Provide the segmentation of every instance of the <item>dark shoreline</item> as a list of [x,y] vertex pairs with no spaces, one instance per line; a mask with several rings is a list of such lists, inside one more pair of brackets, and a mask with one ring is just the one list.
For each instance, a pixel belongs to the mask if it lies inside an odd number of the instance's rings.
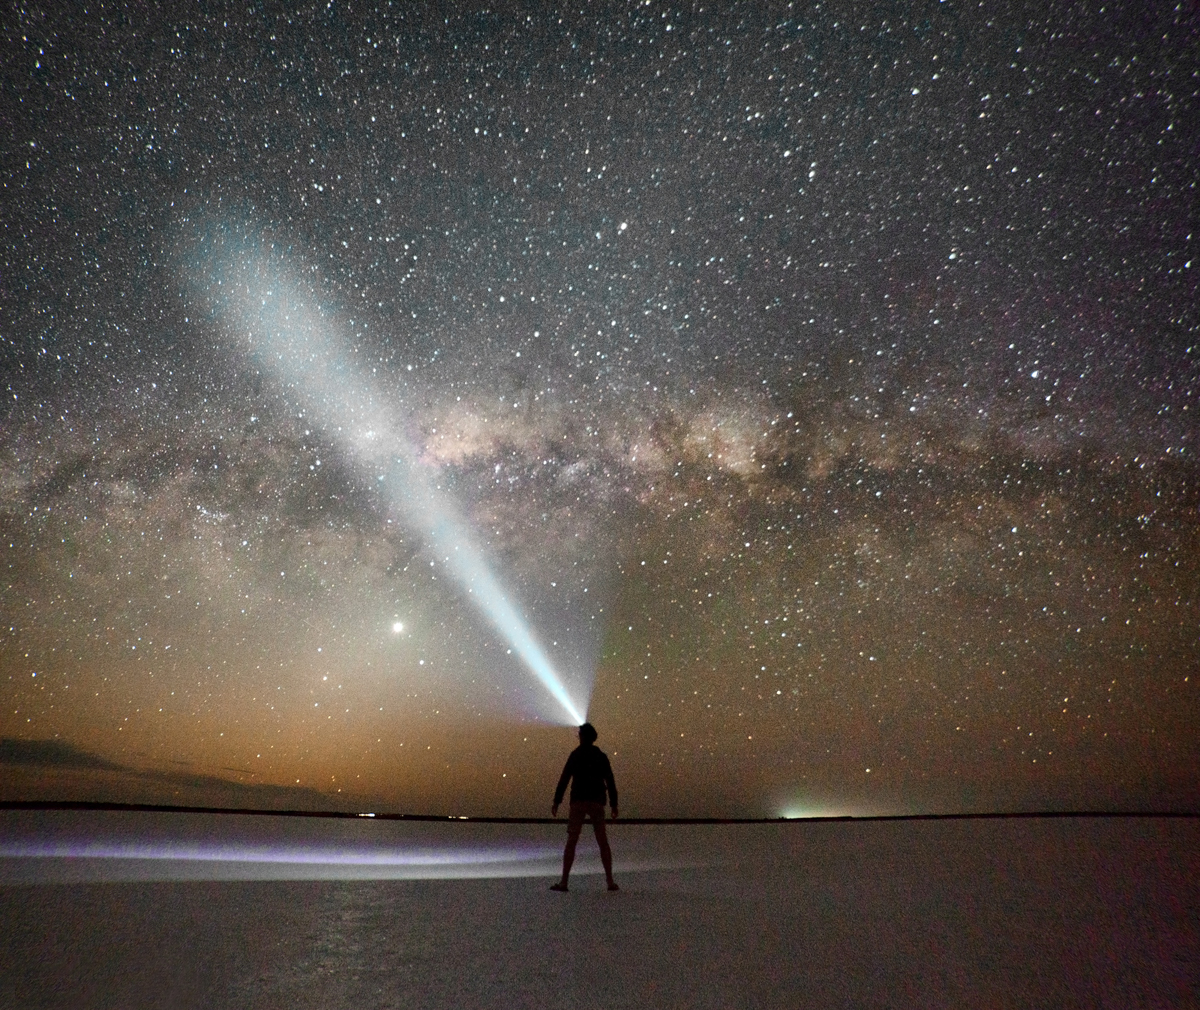
[[[483,823],[496,824],[562,824],[562,818],[446,815],[404,813],[257,809],[247,808],[74,801],[0,801],[0,810],[26,811],[146,812],[340,819],[369,819],[394,821]],[[1128,810],[1100,811],[1081,810],[1077,811],[1023,811],[858,815],[756,818],[744,817],[662,817],[626,817],[618,819],[618,823],[634,825],[710,825],[848,822],[992,820],[1042,819],[1116,819],[1123,818],[1162,819],[1200,819],[1200,811],[1172,810]]]

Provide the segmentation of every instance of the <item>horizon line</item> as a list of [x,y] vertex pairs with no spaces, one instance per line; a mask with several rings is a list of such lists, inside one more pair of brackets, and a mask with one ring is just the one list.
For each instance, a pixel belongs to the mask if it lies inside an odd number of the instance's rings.
[[[87,801],[16,800],[0,802],[0,810],[171,813],[382,820],[399,821],[510,824],[564,824],[565,818],[521,816],[451,815],[368,811],[305,810]],[[752,817],[624,817],[609,819],[608,823],[639,825],[702,825],[906,821],[1036,819],[1128,818],[1200,819],[1200,810],[1083,810],[1045,810],[973,812]]]

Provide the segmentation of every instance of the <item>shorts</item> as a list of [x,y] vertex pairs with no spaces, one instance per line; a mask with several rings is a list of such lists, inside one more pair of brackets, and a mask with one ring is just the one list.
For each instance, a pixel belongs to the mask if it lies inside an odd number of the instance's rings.
[[580,802],[572,801],[569,806],[568,834],[579,835],[586,820],[591,821],[598,835],[604,833],[605,819],[605,805],[599,802],[589,801]]

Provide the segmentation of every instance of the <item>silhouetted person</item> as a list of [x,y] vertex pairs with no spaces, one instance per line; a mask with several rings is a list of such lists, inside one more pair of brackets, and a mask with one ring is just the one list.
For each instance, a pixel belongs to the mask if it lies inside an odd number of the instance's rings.
[[569,756],[557,786],[552,807],[552,816],[557,816],[568,782],[572,782],[570,799],[567,843],[564,851],[562,878],[550,890],[567,892],[569,875],[574,859],[576,845],[586,819],[592,822],[607,880],[608,890],[615,891],[619,889],[613,878],[611,853],[605,829],[605,801],[610,801],[613,819],[618,818],[618,798],[614,777],[608,757],[594,745],[598,733],[590,723],[584,723],[578,730],[580,744]]

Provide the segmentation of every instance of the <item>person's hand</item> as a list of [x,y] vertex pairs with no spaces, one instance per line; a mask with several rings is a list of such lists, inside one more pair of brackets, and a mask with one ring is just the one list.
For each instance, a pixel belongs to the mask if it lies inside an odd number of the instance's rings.
[[617,806],[614,805],[611,809],[611,819],[618,819],[619,815]]
[[557,817],[558,814],[559,804],[553,803],[551,812],[553,817]]

